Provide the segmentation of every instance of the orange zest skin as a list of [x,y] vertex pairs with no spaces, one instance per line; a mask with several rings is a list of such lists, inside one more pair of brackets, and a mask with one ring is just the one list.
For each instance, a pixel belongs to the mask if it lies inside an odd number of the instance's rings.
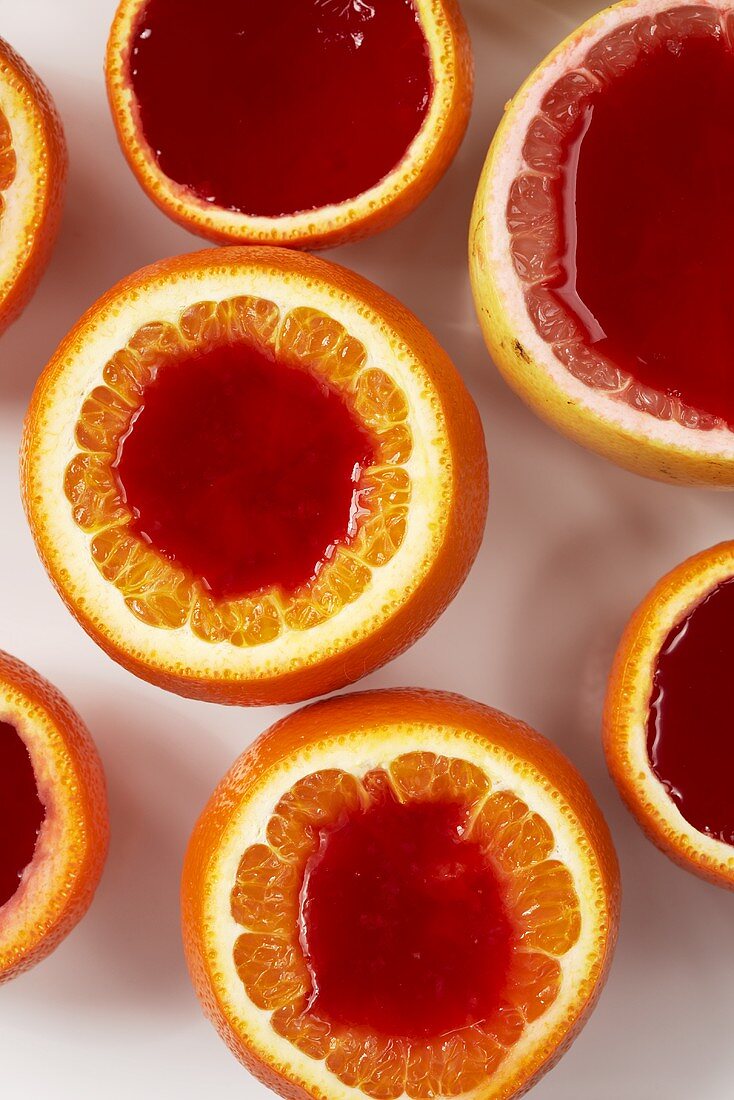
[[[294,1098],[352,1094],[376,1097],[470,1095],[487,1098],[520,1096],[557,1060],[581,1028],[600,992],[616,942],[620,876],[610,835],[590,792],[571,764],[552,745],[523,724],[480,704],[446,693],[404,689],[353,694],[304,707],[273,726],[238,759],[214,793],[197,824],[186,855],[182,884],[183,941],[193,984],[205,1011],[230,1049],[257,1078],[284,1097]],[[297,909],[294,903],[299,867],[318,841],[317,831],[366,797],[379,801],[386,774],[400,801],[461,797],[471,807],[472,837],[493,850],[523,942],[505,1004],[485,1035],[479,1028],[418,1044],[331,1030],[302,1009],[303,969],[296,946],[286,947]],[[500,782],[496,789],[461,750],[469,741],[486,762],[509,755],[527,782],[542,782],[565,820],[573,820],[589,895],[595,930],[591,956],[576,962],[571,1000],[544,1026],[543,1016],[558,996],[560,965],[579,934],[576,894],[568,872],[553,854],[555,839],[546,822]],[[273,1041],[249,1030],[239,993],[233,1002],[222,971],[219,899],[229,898],[233,920],[251,931],[240,935],[233,952],[237,977],[256,1006],[270,1010]],[[299,1076],[282,1045],[283,1038],[309,1056],[318,1084]],[[393,756],[389,729],[392,724],[415,733],[414,751]],[[245,817],[251,804],[262,806],[270,783],[284,793],[265,819]],[[318,770],[323,752],[335,753],[345,771]],[[241,854],[239,869],[229,854],[222,856],[233,877],[222,884],[218,861],[223,851]],[[514,1059],[512,1052],[532,1021],[532,1039]],[[248,829],[257,843],[239,846],[239,829]],[[361,775],[372,750],[383,763]],[[289,785],[290,766],[307,776]],[[350,758],[362,780],[348,773]]]
[[12,979],[46,957],[75,926],[88,909],[101,876],[107,853],[109,832],[105,779],[97,750],[85,725],[57,690],[28,666],[0,651],[0,717],[14,725],[29,751],[45,813],[33,858],[24,873],[18,890],[0,910],[0,983]]
[[[27,515],[41,558],[64,600],[85,629],[116,660],[144,679],[185,695],[233,704],[268,704],[301,700],[345,685],[396,656],[427,629],[455,595],[476,556],[483,533],[488,493],[486,452],[479,414],[454,367],[429,332],[396,300],[347,269],[285,249],[233,248],[206,251],[165,260],[123,280],[91,308],[64,340],[39,380],[28,412],[22,451],[22,484]],[[125,540],[125,509],[120,507],[103,461],[131,413],[127,362],[162,364],[173,339],[185,350],[206,340],[211,325],[240,323],[237,302],[257,327],[236,338],[277,339],[304,369],[341,371],[334,384],[353,385],[355,412],[377,426],[384,472],[366,489],[364,529],[355,542],[353,560],[339,552],[302,597],[297,594],[276,622],[272,595],[260,597],[260,635],[253,638],[230,617],[237,609],[196,595],[195,579]],[[67,407],[68,393],[76,393],[70,364],[93,355],[98,334],[115,330],[121,309],[137,310],[132,332],[124,327],[94,367],[95,377]],[[119,622],[130,622],[129,642],[103,617],[91,593],[100,574],[127,605]],[[159,323],[160,307],[146,307],[147,296],[176,296],[176,325]],[[65,559],[66,537],[51,533],[58,522],[76,542],[80,528],[87,540],[82,558]],[[68,455],[58,475],[44,472],[57,450],[54,440],[60,424]],[[178,629],[199,655],[199,667],[181,654]],[[410,523],[411,511],[419,497],[430,524]],[[387,568],[403,569],[393,588],[379,588]],[[278,313],[267,298],[286,298],[276,324],[262,322]],[[392,374],[399,373],[412,395],[407,405]],[[211,304],[208,287],[234,286]],[[332,631],[328,647],[313,640],[321,629]],[[407,474],[411,462],[419,462],[420,485]],[[320,590],[328,583],[342,602]],[[266,288],[248,299],[250,284]],[[72,565],[78,578],[72,587],[68,575]],[[325,352],[336,334],[335,355]]]
[[[0,38],[0,226],[9,209],[19,203],[22,234],[15,242],[4,245],[13,251],[12,262],[0,279],[0,332],[6,329],[19,315],[33,294],[49,260],[60,224],[67,167],[67,151],[61,122],[49,93],[36,74],[8,43]],[[33,176],[32,187],[20,197],[17,192],[19,158],[27,158],[30,162],[27,166]],[[19,116],[24,122],[24,140],[19,148]]]
[[397,223],[426,198],[449,167],[461,143],[469,119],[473,93],[473,64],[470,40],[457,0],[414,0],[420,18],[430,42],[435,86],[442,99],[440,110],[430,116],[409,149],[406,162],[398,166],[382,183],[352,200],[332,207],[284,217],[256,218],[230,212],[226,218],[212,214],[212,208],[161,172],[142,134],[126,71],[128,54],[136,19],[146,0],[121,0],[111,29],[106,56],[106,82],[112,114],[121,148],[141,187],[163,212],[188,230],[219,244],[272,244],[312,250],[332,247],[375,234]]
[[685,820],[653,772],[647,754],[647,717],[657,655],[672,628],[716,586],[734,576],[734,541],[719,544],[687,559],[661,578],[639,605],[628,622],[617,649],[609,679],[603,717],[603,739],[608,768],[623,800],[649,839],[676,864],[717,885],[734,890],[734,849],[725,843],[704,835]]

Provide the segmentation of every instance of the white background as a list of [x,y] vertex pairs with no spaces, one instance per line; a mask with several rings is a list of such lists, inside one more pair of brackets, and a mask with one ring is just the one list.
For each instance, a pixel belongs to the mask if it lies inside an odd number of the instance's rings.
[[[477,95],[468,137],[452,170],[423,207],[396,229],[334,254],[396,295],[431,326],[462,372],[482,411],[489,450],[492,488],[487,535],[477,563],[461,594],[426,638],[361,686],[415,685],[456,690],[522,717],[558,743],[585,774],[610,821],[623,865],[624,903],[619,950],[598,1009],[570,1052],[532,1094],[539,1100],[731,1100],[734,1071],[734,898],[674,867],[646,841],[623,809],[606,774],[598,735],[604,677],[625,618],[653,581],[681,558],[734,533],[734,505],[731,496],[658,485],[618,470],[559,437],[535,419],[506,388],[487,357],[473,313],[466,267],[466,232],[475,183],[504,102],[551,47],[594,11],[594,0],[463,0],[477,57]],[[143,264],[204,244],[169,222],[140,192],[116,145],[103,88],[102,55],[115,0],[0,0],[0,33],[37,69],[52,91],[65,122],[71,161],[65,221],[51,266],[29,309],[0,342],[0,646],[26,660],[59,685],[86,719],[102,752],[109,784],[113,838],[106,872],[90,914],[54,955],[33,971],[0,989],[0,1096],[39,1100],[234,1097],[265,1100],[269,1094],[234,1060],[200,1013],[182,961],[178,918],[178,878],[187,836],[212,787],[243,748],[287,708],[242,710],[186,701],[139,682],[105,657],[67,614],[37,560],[18,499],[17,455],[22,419],[35,379],[67,328],[111,284]]]

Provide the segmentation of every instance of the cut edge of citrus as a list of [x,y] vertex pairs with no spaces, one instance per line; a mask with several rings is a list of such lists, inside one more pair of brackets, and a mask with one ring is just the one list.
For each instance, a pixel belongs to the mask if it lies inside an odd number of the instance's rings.
[[108,847],[105,783],[101,762],[88,732],[67,702],[52,686],[20,662],[0,652],[0,720],[11,724],[27,748],[45,813],[32,859],[21,876],[18,889],[0,909],[0,983],[15,976],[47,955],[86,912],[102,872]]
[[642,828],[654,843],[674,861],[717,884],[734,890],[734,847],[700,831],[686,820],[652,769],[647,750],[647,731],[650,701],[657,657],[671,630],[720,583],[734,576],[734,541],[716,545],[693,556],[674,568],[655,585],[633,614],[621,638],[611,671],[604,710],[603,727],[604,745],[609,771],[624,801]]
[[[381,1096],[381,1091],[349,1085],[323,1061],[318,1061],[273,1030],[270,1009],[257,1008],[247,995],[235,963],[235,945],[244,928],[232,916],[230,898],[244,852],[254,845],[272,843],[267,824],[281,799],[305,776],[333,769],[355,776],[371,774],[428,745],[432,754],[476,767],[489,779],[491,792],[509,791],[551,826],[555,843],[545,862],[560,861],[572,876],[581,918],[578,939],[557,957],[561,967],[560,987],[551,1007],[526,1023],[520,1039],[513,1033],[494,1073],[465,1089],[447,1089],[446,1096],[461,1092],[484,1097],[508,1096],[537,1076],[571,1039],[595,1000],[613,948],[617,916],[617,871],[610,839],[597,820],[593,831],[577,812],[578,778],[574,778],[565,796],[542,769],[545,749],[533,760],[536,735],[496,712],[458,700],[459,715],[451,710],[457,699],[436,693],[386,692],[384,702],[368,695],[350,697],[348,709],[377,703],[378,713],[366,713],[355,732],[339,712],[343,700],[318,705],[322,727],[310,738],[293,729],[293,751],[279,761],[257,753],[257,775],[250,773],[243,758],[218,793],[227,801],[217,824],[206,821],[207,810],[192,838],[184,874],[184,920],[190,968],[208,1011],[237,1055],[278,1091],[325,1097]],[[393,704],[396,713],[422,693],[436,705],[435,718],[419,712],[406,719],[389,717],[384,707]],[[483,728],[471,724],[472,712],[481,711]],[[408,1095],[431,1095],[413,1087]],[[490,741],[493,728],[499,733],[496,744]],[[282,1080],[274,1082],[268,1075],[274,1071]],[[486,795],[479,795],[478,807],[484,804]]]
[[459,147],[468,122],[473,92],[473,66],[468,32],[456,0],[414,0],[429,47],[435,91],[424,122],[400,163],[381,181],[355,198],[337,204],[282,217],[256,217],[219,208],[202,200],[161,171],[142,133],[137,104],[126,72],[132,28],[146,0],[120,0],[107,45],[106,74],[108,95],[120,144],[132,170],[145,192],[166,214],[190,230],[219,243],[280,244],[312,249],[328,247],[369,235],[397,222],[425,197],[445,172]]
[[[408,644],[405,621],[414,636],[429,626],[456,591],[479,547],[487,501],[486,458],[479,416],[454,367],[427,331],[394,300],[350,272],[311,257],[280,249],[234,248],[192,254],[154,265],[122,282],[88,312],[63,342],[38,382],[27,418],[22,453],[24,501],[39,552],[57,588],[75,615],[107,651],[139,674],[179,691],[230,701],[273,701],[274,684],[281,698],[283,675],[313,683],[313,694],[346,681],[347,661],[354,654],[355,676],[363,674],[366,659],[359,646],[371,648],[370,668]],[[127,608],[123,594],[101,574],[90,557],[90,537],[77,524],[63,490],[67,468],[79,449],[73,432],[86,397],[102,382],[102,369],[137,331],[152,320],[177,324],[188,307],[203,300],[217,302],[238,296],[243,291],[276,304],[283,316],[302,306],[331,316],[367,349],[367,366],[385,370],[409,403],[407,422],[414,440],[411,455],[402,466],[410,480],[411,494],[404,538],[392,558],[372,571],[372,582],[358,598],[309,630],[284,630],[264,644],[248,647],[198,638],[188,626],[166,629],[143,622]],[[302,685],[292,698],[304,698]]]
[[0,329],[4,328],[17,317],[33,291],[48,258],[58,230],[67,163],[66,149],[61,122],[48,92],[37,76],[6,42],[0,39],[0,111],[7,121],[15,166],[13,178],[2,191],[2,215],[0,219]]
[[522,151],[532,120],[541,113],[541,101],[553,84],[569,71],[583,70],[588,53],[602,38],[636,19],[678,9],[732,11],[732,0],[692,5],[685,0],[623,0],[592,17],[557,46],[532,73],[511,101],[493,139],[480,179],[472,215],[469,243],[471,277],[475,303],[488,349],[504,377],[536,414],[582,445],[635,472],[664,481],[729,487],[734,485],[734,434],[723,426],[705,430],[661,419],[582,381],[562,363],[532,323],[526,302],[523,283],[513,264],[506,212],[512,182],[527,168]]

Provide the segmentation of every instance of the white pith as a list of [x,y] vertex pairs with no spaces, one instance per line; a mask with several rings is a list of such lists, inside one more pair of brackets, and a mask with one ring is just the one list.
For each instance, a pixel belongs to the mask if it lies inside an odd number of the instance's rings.
[[266,841],[266,823],[281,796],[298,780],[319,769],[339,768],[359,776],[372,769],[386,766],[399,755],[430,746],[431,750],[451,758],[466,760],[482,769],[491,781],[493,791],[509,789],[545,819],[552,829],[557,844],[548,858],[561,860],[571,872],[579,899],[582,932],[576,944],[559,959],[562,975],[558,997],[544,1014],[526,1028],[493,1075],[467,1095],[486,1098],[503,1098],[508,1082],[528,1079],[573,1025],[581,1006],[592,992],[609,932],[602,874],[590,841],[575,815],[552,784],[531,765],[497,746],[490,746],[469,729],[425,723],[394,723],[369,728],[346,737],[328,739],[294,754],[265,773],[259,785],[235,811],[223,840],[207,869],[204,891],[203,938],[210,952],[207,964],[217,994],[234,1028],[265,1062],[315,1097],[363,1099],[361,1090],[344,1084],[323,1062],[309,1057],[271,1029],[269,1011],[258,1009],[249,999],[234,964],[234,944],[243,929],[232,919],[230,896],[242,854],[248,846]]
[[127,151],[147,186],[163,197],[170,212],[185,218],[194,217],[199,225],[229,236],[233,240],[238,237],[264,244],[305,238],[351,226],[388,204],[404,190],[407,184],[419,176],[441,139],[456,91],[456,47],[444,13],[442,0],[413,0],[428,44],[434,83],[432,99],[422,125],[401,160],[389,174],[371,188],[344,202],[277,217],[261,217],[224,209],[201,199],[186,187],[174,181],[162,172],[143,134],[137,104],[127,74],[127,51],[129,31],[148,0],[122,0],[113,27],[108,65],[108,75],[119,126],[134,146]]
[[701,455],[712,461],[730,462],[734,455],[734,433],[722,426],[705,432],[651,415],[580,381],[556,358],[551,347],[536,331],[525,304],[524,285],[513,266],[506,212],[510,186],[519,172],[533,172],[523,160],[522,149],[530,122],[540,110],[541,100],[552,85],[566,72],[584,68],[584,61],[591,48],[607,34],[638,18],[690,6],[724,12],[734,10],[731,0],[708,4],[706,0],[692,6],[689,0],[624,0],[593,17],[556,48],[531,75],[509,105],[494,140],[479,184],[473,218],[474,284],[478,301],[482,296],[482,285],[490,277],[507,330],[519,339],[529,359],[528,376],[537,371],[548,377],[559,398],[619,429],[627,437],[651,439],[673,453]]
[[85,855],[85,829],[81,809],[73,793],[78,789],[79,777],[56,724],[44,708],[27,697],[13,685],[0,680],[0,720],[13,726],[29,752],[39,795],[45,807],[45,813],[32,859],[22,874],[17,892],[0,908],[0,968],[13,962],[15,954],[24,954],[42,939],[58,918],[65,897],[73,886],[77,870]]
[[718,585],[734,577],[734,548],[722,546],[714,549],[705,568],[698,563],[675,589],[668,593],[645,624],[645,648],[634,655],[626,671],[628,687],[615,725],[624,731],[624,738],[618,744],[627,783],[639,810],[647,817],[652,816],[661,832],[681,853],[703,867],[734,877],[734,846],[701,832],[687,821],[652,769],[647,750],[647,729],[654,674],[658,655],[672,628],[683,619]]
[[[225,266],[167,276],[150,282],[144,293],[122,293],[97,314],[85,339],[71,343],[58,368],[42,383],[35,431],[28,458],[28,503],[36,524],[40,547],[68,602],[91,620],[104,639],[150,665],[205,678],[265,678],[315,663],[354,644],[392,616],[415,592],[443,543],[453,488],[453,474],[442,406],[423,366],[384,319],[335,286],[293,273],[274,272],[260,266],[230,268]],[[337,320],[367,348],[369,364],[385,369],[407,396],[414,451],[404,465],[412,482],[406,534],[400,548],[386,565],[372,568],[372,579],[359,598],[321,624],[300,632],[285,628],[275,640],[248,648],[226,642],[210,643],[196,636],[188,624],[172,631],[140,622],[126,607],[122,593],[99,573],[90,555],[90,536],[78,528],[63,492],[65,467],[78,450],[73,431],[84,399],[102,380],[103,365],[143,325],[153,320],[177,323],[184,309],[197,301],[219,301],[245,293],[273,301],[283,313],[302,306],[318,309]]]
[[15,69],[0,57],[0,109],[9,123],[17,163],[15,176],[9,187],[1,193],[6,207],[0,217],[0,302],[4,301],[13,288],[28,261],[33,247],[35,232],[42,216],[51,182],[48,178],[47,153],[43,119],[29,92],[28,88]]

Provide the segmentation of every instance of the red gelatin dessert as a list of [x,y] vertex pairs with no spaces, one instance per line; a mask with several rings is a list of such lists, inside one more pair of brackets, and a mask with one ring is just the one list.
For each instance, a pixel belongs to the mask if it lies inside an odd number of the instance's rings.
[[725,543],[701,553],[676,567],[655,586],[631,619],[620,643],[610,681],[605,712],[605,743],[610,770],[630,808],[653,840],[675,861],[721,885],[734,889],[734,805],[731,798],[731,771],[734,755],[729,729],[734,698],[730,671],[734,652],[731,625],[734,608],[734,543]]
[[145,389],[141,405],[119,445],[114,465],[123,500],[133,513],[131,528],[142,540],[171,561],[200,576],[207,591],[219,599],[242,597],[272,586],[290,593],[312,581],[338,545],[350,545],[356,532],[363,471],[374,463],[375,443],[337,389],[255,347],[237,344],[211,348],[163,368]]
[[548,419],[578,440],[640,472],[681,482],[734,483],[734,402],[729,381],[734,363],[734,299],[726,261],[734,242],[734,217],[724,197],[734,174],[734,24],[727,5],[640,2],[618,5],[592,20],[539,67],[518,95],[497,136],[477,199],[473,236],[476,296],[491,346],[512,384]]
[[502,1001],[511,959],[513,936],[501,880],[482,845],[464,837],[468,827],[466,807],[454,802],[401,803],[392,798],[321,832],[319,848],[306,864],[300,902],[300,938],[313,989],[310,1011],[343,1026],[363,1026],[380,1034],[415,1038],[435,1036],[480,1023],[496,1013]]
[[466,124],[471,93],[469,44],[456,0],[277,0],[213,0],[204,6],[197,0],[122,0],[113,26],[108,55],[108,82],[113,111],[125,153],[146,189],[167,211],[197,231],[218,240],[281,242],[315,247],[370,232],[401,217],[427,193],[451,161]]

